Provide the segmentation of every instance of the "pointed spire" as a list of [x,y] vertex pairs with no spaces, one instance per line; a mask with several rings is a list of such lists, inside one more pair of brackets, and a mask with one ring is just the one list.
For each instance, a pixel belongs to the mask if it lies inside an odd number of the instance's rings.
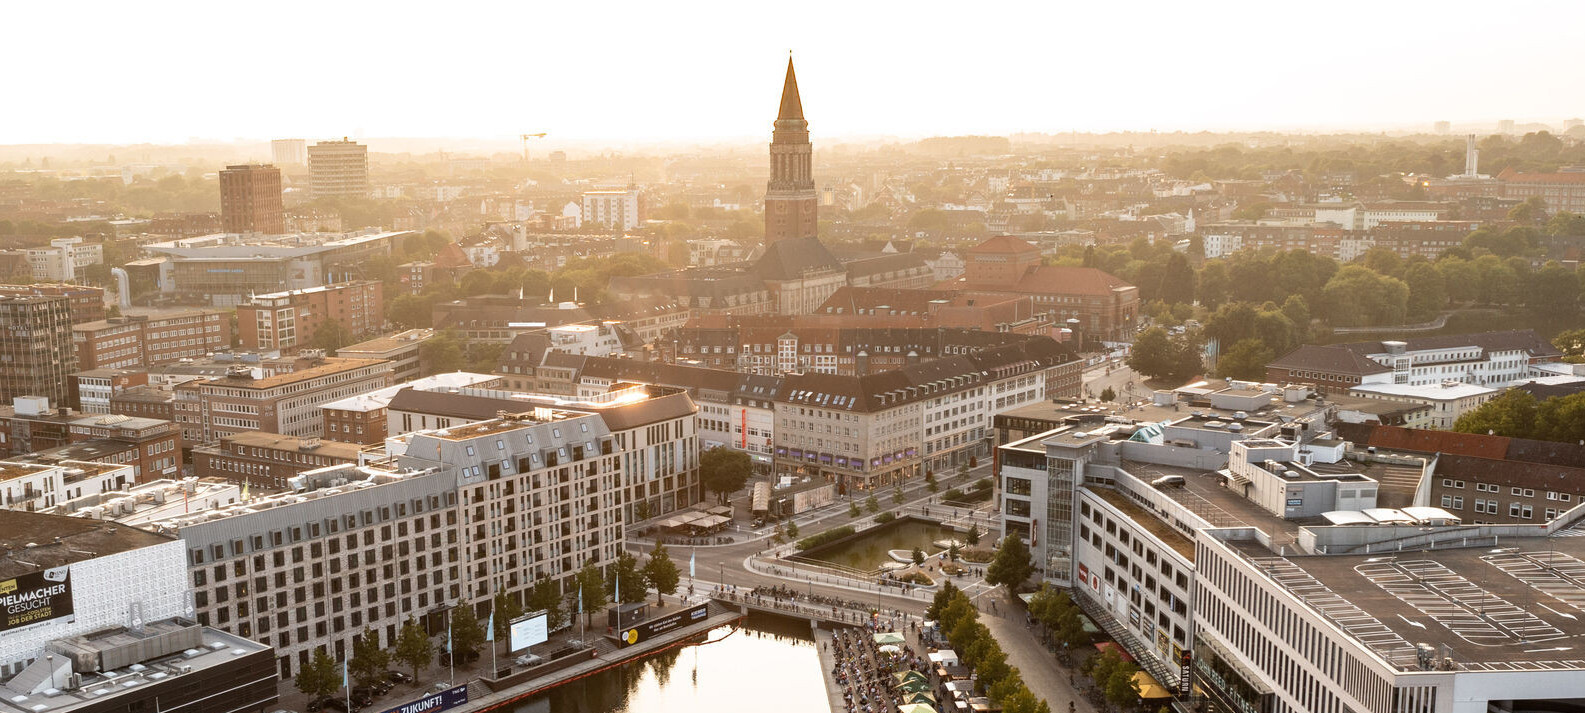
[[780,105],[778,120],[804,120],[804,118],[792,59],[790,55]]

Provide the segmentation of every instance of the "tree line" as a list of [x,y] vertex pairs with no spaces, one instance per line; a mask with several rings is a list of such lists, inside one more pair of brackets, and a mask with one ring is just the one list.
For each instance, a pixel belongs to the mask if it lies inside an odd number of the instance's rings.
[[[586,619],[618,598],[621,605],[644,602],[650,588],[657,592],[656,606],[663,606],[662,596],[676,593],[682,575],[663,544],[657,544],[643,565],[625,549],[611,565],[609,575],[591,561],[566,581],[565,587],[550,579],[541,579],[525,593],[523,605],[517,598],[505,592],[497,593],[492,602],[493,632],[487,632],[471,604],[460,604],[447,611],[448,636],[452,661],[471,661],[487,642],[508,640],[511,621],[527,611],[546,611],[548,629],[554,631],[566,627],[580,610]],[[435,662],[437,651],[427,630],[410,616],[399,630],[389,649],[380,647],[378,634],[368,627],[355,639],[350,658],[340,665],[320,646],[294,679],[297,689],[315,699],[329,696],[341,688],[344,672],[355,686],[372,686],[387,678],[388,667],[396,663],[408,668],[416,685],[424,671]]]

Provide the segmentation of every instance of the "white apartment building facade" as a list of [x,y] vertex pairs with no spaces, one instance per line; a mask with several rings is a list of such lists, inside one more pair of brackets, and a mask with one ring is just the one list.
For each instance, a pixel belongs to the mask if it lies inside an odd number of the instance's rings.
[[103,249],[100,243],[85,243],[81,237],[51,239],[49,247],[27,248],[23,251],[29,265],[32,275],[35,279],[59,282],[73,282],[83,268],[103,262]]
[[582,195],[582,204],[580,225],[593,224],[623,230],[630,230],[639,226],[639,190],[635,185],[624,189],[599,190],[585,191]]

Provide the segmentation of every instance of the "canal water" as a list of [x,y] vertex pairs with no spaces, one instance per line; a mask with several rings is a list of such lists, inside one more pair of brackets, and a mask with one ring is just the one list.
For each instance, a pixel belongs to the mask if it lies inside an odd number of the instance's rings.
[[805,713],[828,711],[829,705],[823,673],[807,621],[764,615],[750,615],[744,626],[734,632],[725,627],[711,631],[708,637],[713,643],[675,648],[569,684],[517,705],[516,713]]
[[931,544],[935,541],[963,537],[949,528],[915,520],[905,520],[877,528],[863,537],[836,548],[822,552],[810,559],[828,562],[854,569],[867,571],[876,570],[884,563],[893,561],[888,554],[889,550],[911,550],[916,546],[928,554],[933,554],[941,549]]

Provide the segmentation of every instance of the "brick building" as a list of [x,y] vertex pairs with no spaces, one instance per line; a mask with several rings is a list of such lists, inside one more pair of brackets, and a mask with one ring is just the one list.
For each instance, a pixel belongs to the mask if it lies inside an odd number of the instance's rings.
[[195,476],[202,478],[222,478],[241,483],[249,483],[253,488],[282,489],[288,486],[287,480],[306,470],[348,463],[357,463],[359,453],[364,445],[259,432],[243,432],[221,437],[217,443],[193,448],[191,457]]
[[355,281],[305,289],[256,295],[249,303],[237,307],[239,337],[242,347],[251,350],[280,350],[284,353],[293,353],[310,343],[319,329],[329,322],[339,323],[351,336],[359,337],[376,332],[384,321],[381,284],[376,281]]
[[1138,288],[1096,268],[1041,265],[1041,252],[1028,242],[1009,236],[997,236],[966,251],[965,275],[961,278],[936,285],[936,289],[980,292],[1030,296],[1036,312],[1044,313],[1057,322],[1078,318],[1081,337],[1086,340],[1127,340],[1135,333],[1139,305]]
[[219,173],[223,231],[229,233],[249,233],[280,234],[285,232],[283,211],[281,174],[279,169],[271,165],[231,165]]
[[188,309],[159,310],[151,309],[130,309],[123,316],[73,324],[72,339],[79,369],[150,367],[179,362],[183,359],[196,359],[230,346],[232,337],[229,315],[222,310]]
[[389,363],[381,360],[328,358],[312,353],[299,360],[302,364],[287,372],[264,376],[261,370],[239,365],[224,377],[183,383],[174,388],[174,411],[178,421],[193,443],[210,443],[224,436],[246,431],[263,431],[301,437],[319,437],[323,435],[323,420],[319,407],[324,403],[389,386],[391,369]]
[[180,474],[182,441],[181,432],[171,421],[115,415],[87,415],[65,408],[51,409],[48,400],[36,397],[16,398],[11,406],[0,406],[0,452],[19,457],[30,457],[63,447],[91,442],[100,444],[93,453],[72,453],[63,457],[131,465],[139,482],[176,476]]

